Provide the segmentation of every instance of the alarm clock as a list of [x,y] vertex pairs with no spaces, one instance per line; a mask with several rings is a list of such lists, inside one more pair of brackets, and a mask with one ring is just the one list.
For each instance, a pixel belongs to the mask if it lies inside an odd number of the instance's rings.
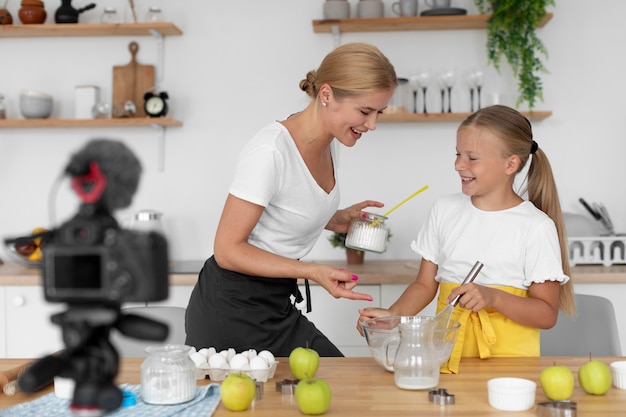
[[144,96],[144,110],[146,114],[150,117],[161,117],[166,115],[168,111],[168,106],[166,100],[169,98],[167,92],[162,92],[156,95],[152,92],[147,92]]

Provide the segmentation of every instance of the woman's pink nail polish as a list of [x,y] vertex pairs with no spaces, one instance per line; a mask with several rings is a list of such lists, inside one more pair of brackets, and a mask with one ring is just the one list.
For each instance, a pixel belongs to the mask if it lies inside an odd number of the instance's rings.
[[354,274],[352,276],[352,280],[354,281],[358,280],[358,276]]

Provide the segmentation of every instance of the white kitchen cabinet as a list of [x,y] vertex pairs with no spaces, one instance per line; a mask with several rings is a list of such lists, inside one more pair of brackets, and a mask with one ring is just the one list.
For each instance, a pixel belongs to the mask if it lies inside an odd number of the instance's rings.
[[64,310],[66,306],[60,303],[49,303],[45,301],[42,286],[5,286],[4,291],[4,296],[3,300],[4,310],[0,315],[4,314],[5,337],[4,342],[4,357],[13,358],[37,358],[55,352],[63,347],[61,328],[51,322],[51,315]]
[[[357,320],[359,316],[358,309],[368,307],[380,307],[380,285],[360,285],[354,290],[373,296],[373,302],[344,299],[336,299],[320,286],[316,285],[311,285],[312,312],[306,314],[306,300],[296,305],[304,315],[340,349],[345,356],[370,356],[365,338],[360,336],[356,329]],[[302,285],[298,287],[305,298],[305,288]]]
[[169,296],[167,300],[156,302],[149,302],[148,305],[151,306],[174,306],[186,308],[188,304],[190,296],[194,286],[190,285],[176,285],[174,286],[170,286],[169,291]]

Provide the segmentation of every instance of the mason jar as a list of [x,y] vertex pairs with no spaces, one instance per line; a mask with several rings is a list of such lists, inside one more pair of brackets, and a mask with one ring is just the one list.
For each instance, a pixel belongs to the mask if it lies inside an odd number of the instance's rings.
[[190,347],[185,345],[154,345],[145,349],[148,355],[141,366],[141,386],[142,398],[146,403],[155,404],[178,404],[192,400],[196,393],[196,366],[189,356]]
[[363,212],[366,216],[359,218],[355,218],[350,222],[345,243],[346,247],[353,249],[381,253],[385,251],[389,231],[385,223],[387,217],[373,213]]
[[107,23],[111,24],[115,23],[119,23],[119,18],[117,12],[115,8],[105,7],[101,17],[101,23]]

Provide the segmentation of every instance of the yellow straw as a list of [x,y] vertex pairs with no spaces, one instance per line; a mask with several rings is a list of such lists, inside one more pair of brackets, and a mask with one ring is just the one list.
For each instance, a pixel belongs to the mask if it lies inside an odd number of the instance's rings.
[[403,200],[384,214],[383,216],[386,217],[395,210],[408,201],[428,188],[428,185],[425,185],[425,186],[421,188]]
[[[428,184],[424,186],[403,200],[384,214],[383,217],[388,217],[388,215],[405,203],[428,188]],[[373,222],[368,225],[371,227],[377,227],[380,222],[379,218],[375,218]]]

